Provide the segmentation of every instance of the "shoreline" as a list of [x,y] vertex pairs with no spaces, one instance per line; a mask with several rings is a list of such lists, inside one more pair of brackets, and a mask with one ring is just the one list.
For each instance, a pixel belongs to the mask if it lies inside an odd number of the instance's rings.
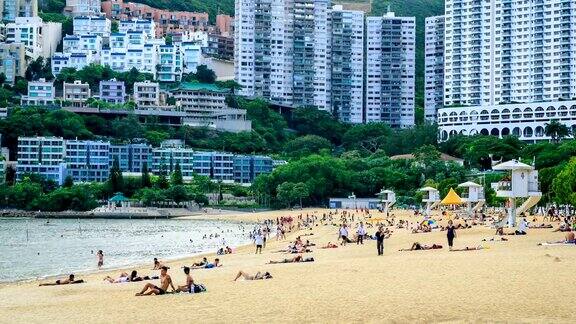
[[[151,261],[146,262],[136,262],[118,265],[109,268],[97,269],[91,269],[79,270],[72,272],[76,275],[94,275],[99,273],[106,274],[115,271],[128,271],[129,269],[140,268],[150,265]],[[241,224],[254,225],[259,223],[255,221],[245,221],[228,218],[210,217],[201,217],[205,215],[187,215],[166,219],[164,220],[186,220],[209,221],[215,221],[228,222]],[[58,273],[60,274],[49,275],[41,277],[19,279],[4,281],[0,281],[0,287],[21,284],[37,282],[49,280],[66,276],[71,273]],[[188,259],[207,257],[212,255],[216,255],[216,252],[210,252],[210,250],[206,250],[189,254],[163,258],[162,259],[165,263],[186,261]],[[238,250],[252,245],[249,238],[246,238],[246,243],[234,247],[234,250]],[[6,219],[35,219],[32,217],[6,217]],[[82,218],[88,220],[91,218]],[[143,219],[134,219],[137,221]],[[121,221],[126,219],[117,219]],[[67,218],[59,218],[63,220]],[[118,218],[112,218],[113,220]]]

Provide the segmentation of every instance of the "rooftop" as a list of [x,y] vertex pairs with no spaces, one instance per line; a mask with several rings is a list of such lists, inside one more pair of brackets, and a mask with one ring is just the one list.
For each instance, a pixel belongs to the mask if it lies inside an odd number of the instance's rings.
[[183,90],[203,90],[217,92],[229,92],[229,89],[220,87],[215,84],[202,83],[192,82],[181,82],[176,88],[170,90],[172,91]]

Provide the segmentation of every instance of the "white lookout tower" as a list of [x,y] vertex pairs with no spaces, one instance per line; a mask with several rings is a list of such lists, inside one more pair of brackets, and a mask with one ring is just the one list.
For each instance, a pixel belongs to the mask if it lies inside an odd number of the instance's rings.
[[424,187],[419,190],[424,192],[424,195],[422,199],[422,202],[426,203],[426,216],[430,216],[431,210],[437,206],[440,202],[440,197],[439,192],[436,188],[430,187]]
[[459,184],[458,187],[465,188],[461,198],[466,203],[467,207],[467,212],[469,217],[472,217],[475,212],[482,208],[485,203],[485,198],[484,191],[484,187],[474,182],[469,181]]
[[386,190],[382,189],[377,195],[380,199],[384,214],[388,216],[389,209],[394,205],[396,201],[395,192],[390,190]]
[[[538,174],[534,167],[520,162],[516,160],[512,160],[494,166],[492,170],[499,170],[508,171],[505,179],[497,183],[496,192],[498,197],[506,197],[509,201],[508,218],[507,223],[509,227],[514,227],[516,223],[516,218],[523,213],[537,204],[541,198],[542,194],[539,189]],[[519,198],[527,198],[520,207],[516,208],[516,200]]]

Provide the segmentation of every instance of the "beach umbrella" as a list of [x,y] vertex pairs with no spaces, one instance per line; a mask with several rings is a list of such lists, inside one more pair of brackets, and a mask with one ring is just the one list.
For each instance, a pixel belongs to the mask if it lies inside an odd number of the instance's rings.
[[442,205],[458,205],[463,203],[462,199],[458,196],[458,194],[452,189],[454,188],[450,188],[450,190],[446,196],[441,202]]

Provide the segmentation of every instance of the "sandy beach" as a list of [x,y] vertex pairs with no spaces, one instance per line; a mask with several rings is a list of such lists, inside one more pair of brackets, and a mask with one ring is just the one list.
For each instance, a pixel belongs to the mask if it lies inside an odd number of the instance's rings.
[[[80,276],[86,284],[38,288],[38,281],[0,285],[0,323],[80,323],[232,322],[237,323],[273,322],[480,322],[574,322],[576,318],[573,302],[576,291],[576,246],[537,246],[539,242],[563,239],[565,233],[553,233],[551,229],[531,229],[527,236],[507,236],[508,242],[482,242],[483,238],[494,237],[494,230],[484,226],[458,230],[455,248],[482,245],[488,248],[480,251],[449,252],[446,246],[446,232],[414,234],[405,229],[395,229],[391,238],[386,240],[384,256],[377,256],[375,241],[367,240],[364,245],[352,244],[334,249],[317,249],[321,245],[337,240],[338,226],[320,225],[311,230],[314,235],[306,238],[318,245],[310,255],[317,261],[309,263],[266,265],[269,260],[281,260],[292,255],[271,252],[284,247],[298,235],[311,232],[307,230],[289,234],[286,241],[270,240],[263,254],[255,255],[253,246],[241,247],[234,254],[221,256],[223,268],[193,270],[192,275],[196,282],[204,284],[208,289],[206,293],[137,297],[133,295],[142,288],[143,283],[108,284],[101,280],[107,275],[117,277],[120,271],[104,271]],[[302,214],[325,213],[325,209],[300,211],[278,211],[258,213],[228,213],[191,216],[251,221]],[[270,280],[232,282],[239,269],[249,272],[268,271],[275,277]],[[197,257],[167,263],[171,268],[170,273],[176,284],[183,284],[184,276],[180,267],[201,259]],[[400,252],[400,248],[409,248],[415,241],[425,244],[440,243],[446,248],[440,250]],[[407,212],[395,211],[396,217],[417,220]],[[147,267],[135,268],[142,274],[150,273],[151,264]],[[383,216],[373,212],[373,217]]]

